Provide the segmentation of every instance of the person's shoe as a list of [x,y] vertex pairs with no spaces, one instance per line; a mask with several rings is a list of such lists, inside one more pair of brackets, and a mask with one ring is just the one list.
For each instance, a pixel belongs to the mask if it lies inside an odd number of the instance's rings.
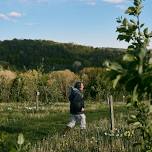
[[67,133],[71,130],[71,128],[67,126],[63,131],[62,136],[65,137]]

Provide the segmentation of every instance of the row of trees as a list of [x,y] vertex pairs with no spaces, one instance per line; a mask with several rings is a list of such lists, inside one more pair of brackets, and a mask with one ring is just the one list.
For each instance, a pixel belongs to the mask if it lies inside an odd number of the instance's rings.
[[0,101],[3,102],[35,102],[36,98],[36,92],[40,92],[39,98],[41,102],[48,103],[58,102],[62,101],[67,101],[67,100],[69,93],[70,87],[78,80],[80,80],[84,82],[85,86],[85,93],[84,93],[86,100],[92,99],[90,100],[95,101],[101,101],[106,100],[108,94],[112,93],[116,98],[117,96],[117,100],[122,100],[123,95],[127,94],[126,93],[122,88],[123,87],[118,87],[118,88],[115,92],[112,88],[112,84],[110,81],[106,80],[106,72],[104,68],[83,68],[85,69],[81,70],[79,74],[74,74],[76,73],[69,71],[71,70],[54,71],[46,74],[42,73],[42,71],[33,70],[29,70],[25,72],[21,72],[17,73],[12,71],[6,70],[1,70],[0,73]]
[[84,67],[96,66],[101,67],[103,62],[108,59],[113,61],[118,60],[122,54],[122,50],[120,49],[104,48],[95,48],[87,46],[77,45],[70,43],[57,43],[52,41],[38,40],[26,40],[28,39],[20,40],[15,39],[11,40],[8,40],[0,41],[0,65],[3,65],[4,67],[8,67],[19,70],[30,69],[35,69],[41,65],[42,63],[44,66],[44,70],[47,72],[55,70],[58,70],[69,69],[75,72],[76,72],[83,68]]

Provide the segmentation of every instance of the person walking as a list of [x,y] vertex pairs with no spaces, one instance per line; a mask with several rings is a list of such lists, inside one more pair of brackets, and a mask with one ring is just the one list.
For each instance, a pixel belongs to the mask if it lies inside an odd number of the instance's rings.
[[80,123],[80,128],[82,129],[86,129],[86,117],[84,111],[84,100],[83,96],[84,84],[81,82],[79,81],[75,83],[74,87],[71,87],[71,91],[69,96],[70,106],[70,112],[71,116],[70,121],[67,125],[64,131],[64,136],[68,130],[72,128],[77,124],[75,123]]

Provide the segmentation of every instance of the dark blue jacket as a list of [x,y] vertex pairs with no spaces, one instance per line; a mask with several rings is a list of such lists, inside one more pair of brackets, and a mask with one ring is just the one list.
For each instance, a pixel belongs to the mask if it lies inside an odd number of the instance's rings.
[[82,93],[76,88],[73,88],[72,86],[70,96],[69,95],[70,106],[70,113],[73,114],[80,114],[84,113],[82,110],[83,107],[84,109],[84,101]]

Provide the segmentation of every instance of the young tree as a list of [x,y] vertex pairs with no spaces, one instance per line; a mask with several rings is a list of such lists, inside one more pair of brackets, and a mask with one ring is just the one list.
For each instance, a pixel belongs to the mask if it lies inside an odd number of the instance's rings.
[[130,97],[128,99],[128,105],[132,106],[135,110],[135,115],[130,115],[130,123],[132,123],[136,131],[140,132],[142,139],[140,143],[137,144],[141,146],[142,151],[147,152],[152,152],[152,117],[150,111],[150,104],[152,101],[152,52],[147,49],[149,43],[152,36],[152,32],[149,32],[148,28],[143,27],[146,26],[140,22],[140,16],[142,11],[143,5],[143,0],[134,0],[133,5],[127,9],[125,13],[132,17],[129,19],[121,17],[117,19],[119,26],[117,27],[118,37],[117,39],[121,41],[125,41],[129,43],[127,50],[124,55],[121,64],[115,63],[107,63],[107,67],[109,68],[109,75],[113,82],[113,87],[115,88],[118,82],[124,84],[126,89],[130,93]]

